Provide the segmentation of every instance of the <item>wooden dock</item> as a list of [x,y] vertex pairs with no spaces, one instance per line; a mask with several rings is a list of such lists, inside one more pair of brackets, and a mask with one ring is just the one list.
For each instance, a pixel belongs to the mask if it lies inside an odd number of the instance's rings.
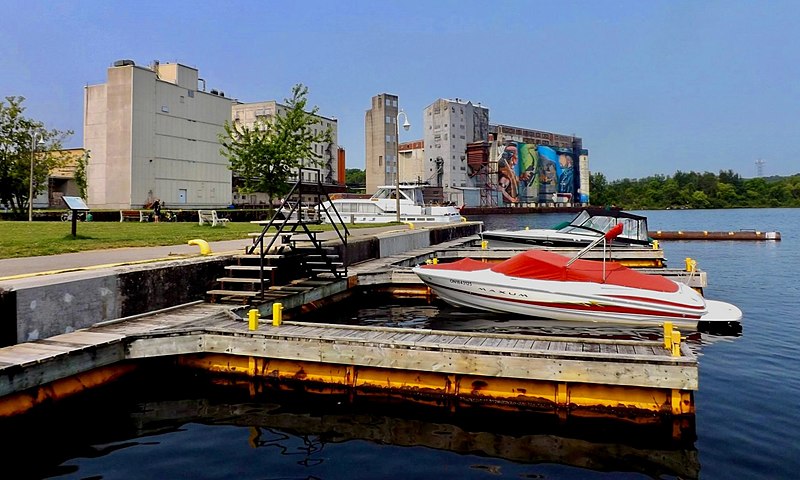
[[656,240],[690,240],[727,241],[781,241],[781,236],[780,232],[774,231],[767,232],[754,230],[724,231],[654,231],[648,232],[650,237]]
[[292,383],[315,384],[352,392],[379,392],[450,404],[477,403],[498,407],[552,412],[565,415],[615,416],[624,409],[626,417],[653,420],[694,414],[693,392],[698,388],[697,358],[684,343],[675,357],[660,342],[459,332],[287,322],[280,326],[260,322],[257,330],[249,330],[247,321],[232,314],[224,305],[200,304],[92,327],[84,330],[0,349],[0,415],[16,415],[35,405],[107,382],[134,368],[137,361],[159,359],[222,374],[262,377]]
[[[504,409],[542,411],[563,416],[605,416],[643,423],[659,422],[664,419],[686,419],[694,414],[694,392],[698,387],[698,359],[684,342],[674,355],[659,341],[642,341],[402,329],[287,322],[275,327],[271,323],[272,304],[277,301],[298,314],[334,302],[360,288],[377,288],[381,285],[408,285],[411,266],[429,259],[463,254],[466,250],[490,257],[512,254],[468,247],[468,239],[460,238],[425,247],[386,255],[378,259],[351,265],[348,278],[316,278],[275,289],[282,297],[271,302],[245,307],[197,302],[157,312],[112,321],[75,331],[0,349],[0,416],[15,415],[47,401],[65,397],[120,377],[144,362],[162,361],[221,374],[244,376],[350,395],[389,395],[446,407],[482,405]],[[250,330],[246,316],[254,308],[264,317],[256,330]]]

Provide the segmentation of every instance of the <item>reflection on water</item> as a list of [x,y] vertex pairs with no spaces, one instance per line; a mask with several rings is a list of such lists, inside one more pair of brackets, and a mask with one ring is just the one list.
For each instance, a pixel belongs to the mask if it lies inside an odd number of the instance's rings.
[[[31,464],[30,477],[91,478],[92,473],[104,478],[232,478],[248,472],[274,472],[261,478],[409,478],[409,458],[403,452],[413,449],[418,472],[433,473],[441,464],[450,466],[444,477],[460,478],[472,471],[495,473],[518,471],[517,478],[541,471],[530,466],[557,465],[599,472],[643,473],[652,477],[698,478],[699,462],[692,440],[673,440],[671,426],[621,424],[599,419],[560,419],[551,415],[517,415],[471,408],[452,410],[401,403],[385,404],[388,399],[302,394],[282,390],[267,383],[222,380],[188,375],[155,365],[114,386],[106,387],[15,420],[0,422],[3,433],[13,432],[13,439],[0,452],[0,461]],[[370,474],[351,472],[356,457]]]

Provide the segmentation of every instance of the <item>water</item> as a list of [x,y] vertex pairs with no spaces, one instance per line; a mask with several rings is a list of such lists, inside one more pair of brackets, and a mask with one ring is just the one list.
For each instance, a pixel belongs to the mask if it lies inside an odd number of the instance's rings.
[[[779,230],[782,242],[662,242],[670,266],[680,267],[689,256],[710,276],[705,296],[737,304],[744,312],[742,332],[730,334],[693,333],[689,341],[700,354],[700,377],[693,437],[676,442],[663,431],[617,423],[557,421],[550,417],[447,411],[330,396],[296,396],[261,385],[242,383],[208,385],[202,378],[175,378],[160,370],[41,410],[35,415],[0,424],[0,460],[26,469],[20,478],[101,478],[105,479],[198,478],[206,479],[367,478],[536,478],[559,479],[586,478],[797,478],[800,467],[800,331],[797,316],[800,311],[800,287],[795,275],[800,263],[800,209],[635,212],[648,216],[650,230]],[[656,330],[566,326],[557,322],[536,322],[469,312],[441,305],[403,302],[387,305],[360,299],[355,309],[340,307],[308,319],[423,328],[647,338],[659,336]],[[573,216],[551,213],[547,215],[503,215],[481,218],[488,228],[550,227]]]

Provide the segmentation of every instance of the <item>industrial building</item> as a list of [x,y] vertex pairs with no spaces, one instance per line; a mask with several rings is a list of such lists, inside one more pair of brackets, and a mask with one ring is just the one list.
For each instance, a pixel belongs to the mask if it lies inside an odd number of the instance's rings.
[[424,169],[428,175],[424,180],[433,185],[443,188],[444,201],[460,205],[464,203],[463,198],[463,189],[476,187],[469,180],[467,165],[467,144],[487,139],[489,132],[489,109],[480,105],[475,105],[457,98],[453,100],[445,99],[438,99],[424,109],[423,116],[425,159]]
[[543,204],[588,203],[589,186],[588,151],[583,149],[581,137],[506,125],[489,123],[489,108],[460,99],[437,99],[423,111],[424,138],[395,145],[398,114],[396,95],[382,94],[374,97],[366,116],[366,156],[367,192],[375,191],[378,185],[392,185],[396,182],[395,157],[399,153],[400,182],[405,183],[422,183],[438,189],[441,194],[437,201],[470,206],[523,206]]
[[[338,145],[338,122],[335,118],[313,115],[315,123],[310,127],[314,134],[329,130],[331,135],[331,141],[322,143],[316,142],[311,145],[317,159],[301,159],[302,167],[320,170],[320,181],[328,187],[327,191],[345,191],[345,150]],[[232,121],[252,129],[259,122],[270,122],[274,120],[275,116],[285,114],[287,107],[274,101],[269,101],[250,103],[234,103],[232,107]],[[234,186],[233,201],[234,205],[254,205],[267,203],[268,199],[266,193],[256,193],[240,194],[236,187],[237,181],[234,174]],[[304,182],[316,183],[318,179],[313,177],[313,173],[304,169]]]
[[230,205],[232,200],[231,181],[232,177],[228,160],[220,154],[219,136],[226,121],[230,121],[233,100],[216,90],[205,92],[205,81],[199,77],[197,69],[177,63],[153,63],[147,67],[137,66],[132,60],[119,60],[107,69],[107,82],[85,87],[84,148],[91,153],[87,171],[89,205],[94,208],[128,208],[141,207],[159,199],[167,205],[183,208],[214,208]]
[[[398,128],[397,124],[399,111],[398,106],[398,96],[387,93],[383,93],[372,97],[372,105],[365,115],[365,151],[366,191],[373,194],[380,185],[393,185],[398,174],[397,170]],[[401,175],[400,182],[408,181],[407,177]]]

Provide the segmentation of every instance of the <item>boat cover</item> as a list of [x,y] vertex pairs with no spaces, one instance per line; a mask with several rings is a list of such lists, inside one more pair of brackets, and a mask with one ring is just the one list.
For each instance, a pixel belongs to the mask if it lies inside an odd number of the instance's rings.
[[423,266],[427,268],[461,271],[474,271],[487,269],[512,277],[543,280],[603,283],[662,292],[676,292],[679,288],[678,283],[658,275],[649,275],[634,271],[617,262],[605,261],[605,281],[603,277],[603,262],[579,259],[568,267],[566,265],[570,258],[551,252],[539,250],[528,250],[497,264],[488,264],[481,261],[467,258],[451,263]]

